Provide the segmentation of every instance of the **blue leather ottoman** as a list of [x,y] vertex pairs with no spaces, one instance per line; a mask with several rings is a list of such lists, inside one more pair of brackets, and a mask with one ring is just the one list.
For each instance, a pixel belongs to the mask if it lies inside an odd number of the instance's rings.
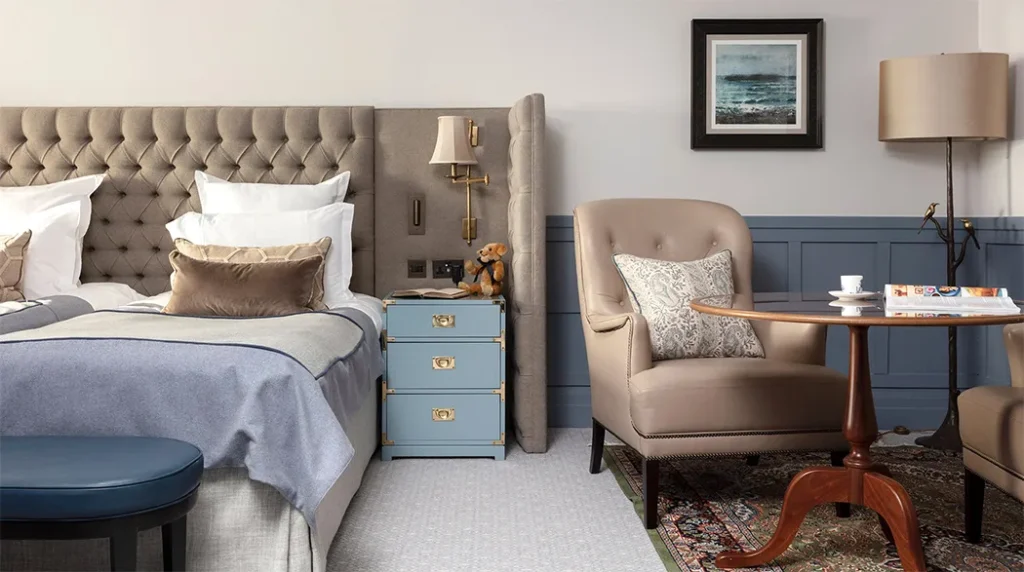
[[110,538],[111,570],[130,571],[136,569],[136,540],[139,531],[162,526],[164,570],[185,570],[186,540],[186,516],[195,504],[203,469],[203,455],[194,445],[171,439],[136,437],[39,437],[0,437],[0,538],[37,539]]

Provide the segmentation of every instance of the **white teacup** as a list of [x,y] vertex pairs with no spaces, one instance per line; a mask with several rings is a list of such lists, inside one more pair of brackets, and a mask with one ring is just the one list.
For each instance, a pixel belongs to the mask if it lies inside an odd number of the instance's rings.
[[841,278],[841,288],[844,293],[851,294],[857,294],[863,292],[862,286],[863,276],[859,275],[843,275]]

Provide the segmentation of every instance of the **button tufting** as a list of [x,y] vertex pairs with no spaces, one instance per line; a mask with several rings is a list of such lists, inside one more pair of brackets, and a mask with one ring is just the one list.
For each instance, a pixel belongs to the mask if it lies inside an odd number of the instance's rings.
[[92,137],[87,135],[84,140],[86,141],[84,142],[92,142],[93,140],[93,138]]
[[240,165],[239,164],[235,164],[231,167],[236,170],[240,169]]
[[284,143],[288,143],[289,142],[289,138],[287,136],[282,139],[283,144]]
[[250,140],[251,143],[256,143],[257,141],[257,139],[254,135]]
[[135,222],[136,225],[138,226],[142,226],[145,224],[143,220],[139,219],[138,218]]
[[314,141],[317,143],[321,143],[323,140],[322,136],[319,135],[315,137]]
[[133,165],[133,168],[137,170],[141,170],[141,165],[136,163],[136,164]]
[[223,138],[219,136],[217,138],[216,136],[215,143],[219,144],[222,143],[223,143]]
[[110,220],[106,218],[102,218],[100,222],[104,225],[108,225],[110,224]]
[[332,164],[330,168],[333,170],[335,170],[339,169],[339,165],[336,163],[334,164]]
[[40,164],[41,165],[37,165],[36,170],[38,171],[42,171],[44,170],[44,166]]
[[91,246],[86,246],[85,249],[88,252],[93,252],[96,250],[95,247]]
[[118,247],[118,251],[123,253],[128,251],[126,250],[128,250],[126,246],[120,246],[122,247]]
[[109,170],[110,168],[110,166],[106,164],[104,164],[100,167],[104,170]]
[[107,273],[103,273],[101,276],[106,279],[109,279],[113,277],[111,275]]
[[153,191],[151,194],[152,197],[156,198],[160,197],[160,193],[157,191]]
[[205,164],[203,164],[199,166],[199,169],[204,171],[209,167]]
[[183,140],[184,140],[185,143],[187,143],[191,142],[191,138],[190,137],[186,135]]
[[122,134],[118,136],[117,140],[120,142],[124,142],[126,139],[124,135]]
[[156,246],[154,246],[150,249],[155,253],[159,253],[160,251],[160,247]]
[[145,278],[144,274],[140,273],[137,273],[136,276],[137,279],[141,280]]
[[304,170],[306,168],[304,164],[299,164],[297,167],[298,170]]
[[119,191],[118,194],[122,198],[127,196],[127,193],[123,191]]

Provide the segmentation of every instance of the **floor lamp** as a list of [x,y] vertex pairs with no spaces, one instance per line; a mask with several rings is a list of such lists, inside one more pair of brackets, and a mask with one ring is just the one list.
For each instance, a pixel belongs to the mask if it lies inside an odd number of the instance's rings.
[[[965,258],[970,243],[980,249],[971,221],[962,218],[963,238],[958,245],[954,209],[952,163],[953,140],[997,140],[1006,138],[1008,129],[1008,55],[996,53],[963,53],[885,60],[880,65],[879,102],[879,141],[944,141],[946,153],[946,208],[945,228],[934,216],[939,203],[931,203],[926,210],[921,230],[931,221],[946,247],[946,285],[957,285],[957,269]],[[948,332],[948,407],[946,416],[940,428],[932,435],[918,439],[918,444],[933,448],[957,450],[961,448],[957,402],[958,391],[957,332],[952,326]]]

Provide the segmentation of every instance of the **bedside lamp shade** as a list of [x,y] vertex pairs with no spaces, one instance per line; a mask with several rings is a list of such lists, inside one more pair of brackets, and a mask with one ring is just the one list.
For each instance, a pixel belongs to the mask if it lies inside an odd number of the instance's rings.
[[879,84],[879,141],[921,141],[953,139],[1006,139],[1008,129],[1008,55],[999,53],[962,53],[893,59],[881,61]]
[[438,135],[433,155],[429,164],[474,165],[478,162],[470,144],[469,134],[470,130],[470,118],[462,116],[439,116],[438,121]]

